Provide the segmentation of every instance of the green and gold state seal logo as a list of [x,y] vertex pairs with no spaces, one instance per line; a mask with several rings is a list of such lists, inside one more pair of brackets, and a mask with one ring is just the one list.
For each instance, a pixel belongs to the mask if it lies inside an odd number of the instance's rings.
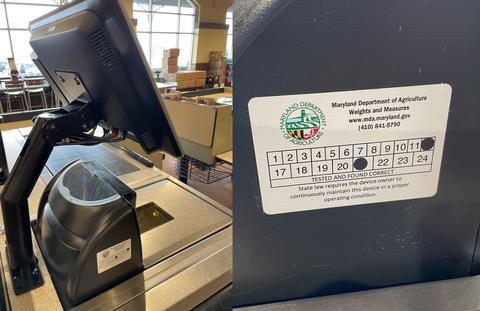
[[298,145],[309,145],[315,142],[323,135],[326,124],[326,117],[319,107],[309,102],[301,102],[297,103],[294,103],[287,108],[280,118],[280,125],[284,138],[288,139],[291,143]]

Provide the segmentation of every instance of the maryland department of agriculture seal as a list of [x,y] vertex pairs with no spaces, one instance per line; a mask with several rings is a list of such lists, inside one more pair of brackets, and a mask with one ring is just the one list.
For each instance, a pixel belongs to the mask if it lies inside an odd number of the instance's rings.
[[301,102],[290,105],[282,115],[280,121],[280,125],[284,138],[288,139],[291,143],[298,145],[309,145],[315,142],[323,135],[326,124],[326,118],[321,109],[314,104],[307,102]]

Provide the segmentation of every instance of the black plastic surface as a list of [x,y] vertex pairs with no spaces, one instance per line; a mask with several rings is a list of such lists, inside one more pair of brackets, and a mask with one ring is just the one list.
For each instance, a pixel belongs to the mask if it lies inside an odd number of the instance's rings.
[[[118,0],[80,0],[61,7],[31,22],[29,27],[32,34],[30,43],[37,56],[33,59],[63,103],[67,104],[80,98],[95,102],[95,108],[110,127],[133,132],[141,145],[148,152],[160,149],[175,156],[180,156],[180,150],[168,116],[144,56],[132,27]],[[69,73],[76,78],[71,80],[65,73]],[[84,86],[79,90],[78,85]]]
[[[136,196],[134,191],[129,188],[119,180],[110,172],[94,161],[88,162],[76,162],[64,170],[56,181],[53,187],[48,187],[48,204],[40,207],[38,217],[38,224],[35,228],[36,238],[62,304],[66,308],[76,305],[92,297],[142,271],[143,267],[140,233],[135,211]],[[109,268],[104,271],[100,271],[98,256],[104,256],[104,250],[130,239],[130,258]]]
[[[469,275],[474,261],[474,253],[480,215],[478,190],[480,186],[478,159],[480,148],[480,2],[469,0],[393,0],[251,1],[237,1],[234,44],[235,70],[234,117],[234,221],[234,305],[239,306],[366,289]],[[431,84],[448,82],[453,90],[438,192],[431,198],[346,207],[270,216],[263,213],[247,106],[250,99],[254,97]],[[252,15],[263,17],[251,23]]]
[[[7,178],[9,174],[9,170],[4,145],[2,133],[0,131],[0,185],[3,185],[6,181]],[[3,118],[0,117],[0,122],[3,122]]]
[[94,160],[112,172],[114,175],[119,176],[137,171],[140,169],[121,157],[112,150],[103,144],[93,146],[79,146],[75,145],[71,146],[59,146],[54,149],[46,165],[50,172],[54,175],[60,171],[65,165],[75,160],[89,161]]
[[[118,0],[79,0],[64,6],[30,23],[31,38],[30,43],[37,54],[33,53],[31,57],[65,107],[49,113],[43,113],[36,118],[34,125],[24,145],[1,194],[1,203],[6,235],[9,266],[16,295],[42,284],[41,275],[36,267],[36,261],[33,251],[29,218],[28,199],[55,145],[59,143],[94,144],[105,141],[115,141],[121,139],[125,131],[133,132],[144,149],[149,152],[159,149],[174,155],[180,155],[180,149],[154,81],[141,50],[133,28]],[[111,135],[102,139],[95,139],[86,135],[100,122]]]

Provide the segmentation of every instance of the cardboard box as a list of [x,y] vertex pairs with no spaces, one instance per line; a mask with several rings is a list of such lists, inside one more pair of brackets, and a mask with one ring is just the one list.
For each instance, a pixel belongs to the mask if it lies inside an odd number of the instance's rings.
[[195,71],[195,78],[198,79],[205,79],[207,75],[207,72],[205,71]]
[[189,79],[191,80],[185,80],[177,81],[177,89],[195,88],[195,80],[193,79]]
[[224,52],[220,51],[214,51],[210,52],[210,58],[208,58],[212,61],[213,60],[219,60],[224,56]]
[[178,57],[164,57],[163,60],[163,64],[166,65],[177,65],[178,63]]
[[214,61],[211,60],[209,63],[209,68],[208,73],[209,75],[218,76],[225,76],[227,64],[227,59],[224,57]]
[[228,62],[226,57],[221,57],[217,59],[210,59],[209,61],[209,65],[212,66],[216,65],[219,66],[227,66],[227,64]]
[[177,72],[176,75],[176,81],[182,81],[186,79],[186,74],[183,72]]
[[186,82],[186,84],[188,88],[192,88],[195,87],[195,79],[191,79],[189,80],[185,80]]
[[176,89],[179,90],[187,88],[185,80],[180,80],[182,81],[177,81],[177,85]]
[[206,78],[199,78],[201,79],[196,79],[195,82],[195,87],[204,87],[206,82],[205,79]]
[[[185,71],[181,72],[177,72],[176,75],[176,81],[191,80],[197,80],[197,79],[201,80],[205,80],[207,75],[207,72],[205,71]],[[192,87],[193,87],[196,85],[194,84]]]
[[199,102],[200,101],[202,101],[207,105],[209,105],[213,106],[217,103],[216,102],[215,98],[209,97],[198,97]]
[[182,73],[186,75],[185,79],[195,79],[206,78],[206,71],[183,71]]
[[[163,68],[165,69],[165,72],[170,73],[177,73],[178,69],[178,66],[177,65],[173,65],[163,64],[162,67]],[[172,69],[176,69],[174,71],[170,70]]]
[[178,65],[170,65],[165,67],[163,67],[163,72],[170,73],[174,73],[178,72]]
[[209,71],[208,74],[209,75],[223,77],[221,76],[225,77],[226,76],[226,72],[224,71]]
[[210,60],[209,62],[209,66],[217,66],[219,67],[223,65],[221,64],[225,64],[226,67],[226,63],[222,62],[221,58],[220,60]]
[[219,69],[221,68],[221,63],[219,62],[210,62],[209,64],[209,68],[210,70]]
[[164,98],[168,98],[174,100],[180,100],[182,99],[182,95],[180,91],[174,91],[169,93],[168,92],[165,96],[164,94]]
[[172,49],[167,49],[163,51],[163,54],[164,58],[173,57],[178,57],[180,53],[180,49],[176,48],[170,48]]
[[187,71],[189,72],[184,72],[186,76],[186,79],[189,80],[195,80],[196,76],[196,73],[191,71]]

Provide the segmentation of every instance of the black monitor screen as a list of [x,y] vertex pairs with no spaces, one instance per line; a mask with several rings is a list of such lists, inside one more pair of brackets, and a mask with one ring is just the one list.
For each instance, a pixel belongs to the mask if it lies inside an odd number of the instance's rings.
[[34,61],[59,97],[66,104],[79,100],[92,102],[99,120],[106,125],[133,133],[138,141],[148,153],[158,149],[178,157],[181,153],[167,113],[147,64],[134,30],[118,0],[82,0],[71,3],[35,20],[30,23],[31,38],[30,43],[34,51]]

